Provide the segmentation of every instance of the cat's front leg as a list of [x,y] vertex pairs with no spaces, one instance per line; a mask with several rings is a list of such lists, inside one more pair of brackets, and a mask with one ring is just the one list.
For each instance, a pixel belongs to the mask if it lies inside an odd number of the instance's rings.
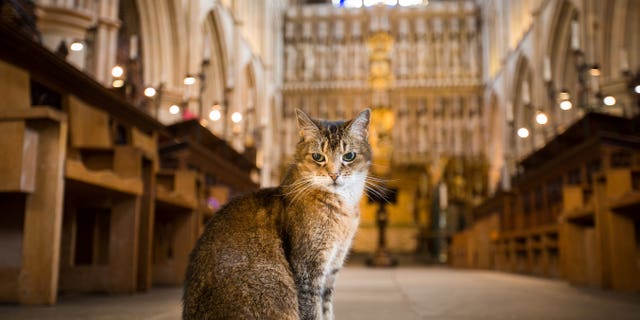
[[327,250],[317,242],[315,245],[308,243],[294,249],[292,264],[295,282],[298,291],[299,313],[301,320],[319,320],[323,319],[322,297],[325,280],[325,271],[327,266],[328,260],[326,256]]
[[301,320],[318,320],[323,319],[322,294],[323,293],[321,273],[313,272],[303,272],[298,273],[296,279],[296,283],[298,291],[298,297],[300,317]]
[[332,269],[330,274],[326,276],[325,283],[323,290],[322,300],[323,320],[334,320],[333,311],[333,307],[332,300],[336,275],[339,269]]

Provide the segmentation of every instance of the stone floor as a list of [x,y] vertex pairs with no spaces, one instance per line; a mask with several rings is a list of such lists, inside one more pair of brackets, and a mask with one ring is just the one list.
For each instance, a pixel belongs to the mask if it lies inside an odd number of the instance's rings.
[[[393,269],[375,269],[353,266],[344,269],[339,276],[335,299],[336,319],[389,319],[393,320],[416,319],[445,319],[449,320],[468,319],[578,319],[583,320],[594,319],[640,319],[640,294],[622,294],[594,289],[573,287],[561,281],[485,271],[470,271],[423,267],[404,267]],[[99,319],[103,320],[120,319],[150,319],[157,320],[180,319],[180,288],[157,288],[146,294],[110,296],[102,295],[81,295],[61,297],[58,304],[52,307],[23,307],[0,304],[0,319]]]

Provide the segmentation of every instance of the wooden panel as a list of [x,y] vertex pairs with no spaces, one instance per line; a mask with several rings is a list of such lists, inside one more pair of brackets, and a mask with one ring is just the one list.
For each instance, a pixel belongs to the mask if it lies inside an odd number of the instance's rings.
[[137,147],[143,151],[145,155],[148,159],[157,159],[157,152],[158,148],[157,143],[157,134],[147,134],[134,127],[131,130],[131,145]]
[[18,282],[20,272],[20,268],[2,268],[0,271],[0,301],[5,302],[17,302],[18,292],[19,291]]
[[0,191],[7,192],[33,192],[35,187],[35,178],[38,143],[38,134],[34,131],[28,128],[24,121],[0,121],[0,133],[1,131],[0,141],[0,174],[3,178],[0,181]]
[[0,97],[2,97],[2,103],[0,103],[0,110],[5,109],[13,109],[17,108],[24,109],[29,108],[31,104],[30,99],[30,86],[28,73],[21,69],[13,66],[1,60],[0,61]]
[[136,291],[138,265],[139,233],[139,226],[140,198],[136,197],[119,202],[112,208],[109,243],[109,270],[107,274],[109,278],[109,292],[114,293],[132,293]]
[[20,282],[19,302],[27,304],[52,304],[56,302],[57,294],[60,241],[60,236],[62,221],[63,182],[64,157],[66,153],[67,129],[67,122],[55,123],[49,121],[30,124],[40,133],[40,142],[37,156],[39,165],[37,174],[36,187],[37,192],[28,195],[26,201],[24,230],[22,268]]
[[610,199],[616,199],[631,190],[631,176],[629,170],[609,170],[603,178],[599,178],[595,186],[596,231],[599,235],[599,242],[602,264],[603,286],[622,291],[635,291],[640,290],[640,271],[635,259],[636,253],[636,239],[634,222],[630,217],[617,214],[610,209],[609,205]]
[[137,148],[129,146],[117,146],[114,150],[114,156],[113,171],[119,176],[125,178],[131,178],[142,179],[142,165],[143,167],[142,151]]
[[115,174],[111,171],[91,171],[84,167],[84,166],[80,161],[68,158],[67,159],[66,164],[65,177],[67,178],[102,187],[106,189],[129,194],[136,195],[141,195],[143,191],[143,186],[141,180],[138,178],[124,178]]
[[150,289],[152,284],[152,256],[153,238],[155,215],[155,201],[154,197],[156,180],[155,161],[151,161],[145,160],[141,176],[144,186],[144,191],[140,201],[139,244],[137,287],[138,291],[146,291]]
[[81,100],[75,97],[70,95],[67,100],[69,115],[70,136],[71,146],[75,148],[90,148],[103,149],[112,147],[113,143],[110,132],[109,119],[109,115],[103,111],[97,109],[85,103]]

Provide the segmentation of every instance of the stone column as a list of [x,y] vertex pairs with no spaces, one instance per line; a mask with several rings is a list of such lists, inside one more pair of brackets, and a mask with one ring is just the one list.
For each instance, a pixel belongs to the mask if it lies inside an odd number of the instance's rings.
[[[90,8],[86,2],[83,6],[76,6],[71,2],[39,2],[36,9],[37,19],[37,26],[41,33],[43,44],[50,50],[55,52],[61,50],[66,51],[66,60],[82,70],[86,67],[87,37],[87,31],[93,24],[92,8]],[[83,50],[75,51],[70,50],[69,45],[75,41],[80,41],[84,46]]]

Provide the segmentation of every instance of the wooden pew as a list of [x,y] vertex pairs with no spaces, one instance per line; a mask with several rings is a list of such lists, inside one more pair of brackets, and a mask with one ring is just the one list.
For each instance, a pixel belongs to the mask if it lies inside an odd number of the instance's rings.
[[202,182],[202,189],[199,201],[199,231],[203,228],[208,218],[214,214],[216,208],[209,202],[215,200],[218,206],[223,205],[228,198],[237,194],[254,190],[258,188],[258,184],[251,179],[251,172],[257,169],[255,164],[229,146],[225,141],[219,138],[194,120],[189,120],[166,127],[173,138],[160,143],[160,155],[162,168],[171,170],[180,169],[186,170],[191,169],[197,172]]
[[595,213],[597,241],[596,245],[601,260],[602,280],[602,286],[620,291],[633,292],[640,292],[640,227],[640,172],[628,169],[610,169],[597,176],[595,186]]
[[158,174],[157,181],[156,214],[154,246],[154,272],[153,283],[160,285],[176,285],[182,283],[188,262],[188,255],[207,222],[221,205],[224,205],[232,192],[245,192],[257,188],[257,184],[250,180],[249,175],[250,170],[255,169],[255,165],[236,152],[224,142],[194,120],[168,126],[169,135],[160,144],[159,151],[162,169]]
[[[0,264],[0,294],[2,301],[42,304],[55,303],[58,290],[128,292],[151,287],[151,245],[153,238],[153,199],[155,172],[157,168],[157,134],[165,129],[162,125],[111,92],[91,78],[33,40],[0,21],[0,46],[13,48],[0,51],[2,67],[0,91],[8,102],[0,108],[0,123],[17,136],[0,138],[3,147],[23,150],[13,155],[2,155],[2,171],[20,172],[21,180],[16,187],[15,175],[0,191],[1,197],[13,213],[2,215],[8,222],[0,240],[1,246],[10,248],[11,252]],[[53,108],[33,106],[34,101],[50,101]],[[32,154],[38,154],[37,160],[33,160]]]
[[52,304],[56,302],[58,282],[58,271],[60,230],[62,215],[64,155],[66,150],[67,130],[67,120],[65,115],[59,111],[47,106],[31,107],[29,85],[30,78],[27,71],[0,60],[0,94],[3,98],[0,108],[0,164],[0,201],[3,207],[0,217],[0,246],[3,256],[0,260],[0,301],[28,304]]
[[60,277],[60,289],[64,291],[98,291],[131,293],[137,290],[147,290],[151,284],[151,249],[154,216],[152,193],[157,165],[156,147],[154,133],[149,135],[142,133],[133,126],[125,126],[108,113],[84,102],[73,95],[67,95],[64,107],[69,114],[70,136],[65,175],[67,186],[66,190]]
[[154,227],[153,256],[153,284],[166,285],[177,285],[182,284],[188,263],[188,256],[197,239],[198,234],[198,213],[200,186],[201,184],[195,171],[179,169],[177,170],[162,170],[157,173],[156,202],[156,209]]

